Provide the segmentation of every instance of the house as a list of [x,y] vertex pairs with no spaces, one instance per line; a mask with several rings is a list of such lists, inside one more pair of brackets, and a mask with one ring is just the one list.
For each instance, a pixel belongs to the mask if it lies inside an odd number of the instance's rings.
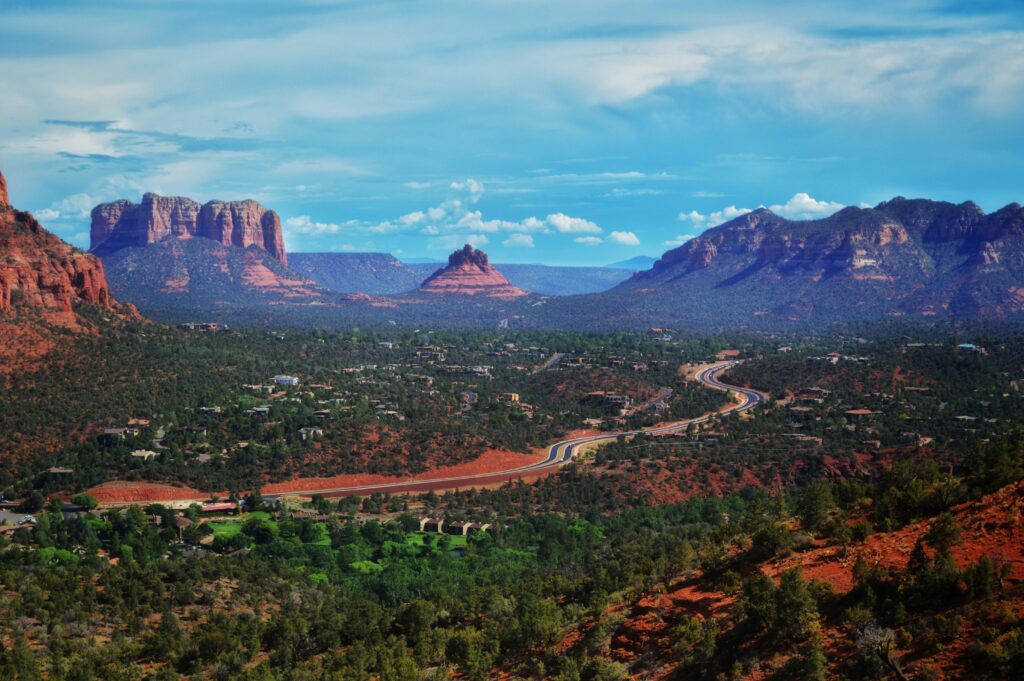
[[156,458],[159,454],[155,452],[150,450],[136,450],[131,453],[131,456],[135,458],[140,459],[147,461]]
[[223,410],[221,406],[216,406],[208,407],[204,406],[199,408],[199,414],[206,416],[216,416],[222,414]]
[[320,428],[316,427],[303,427],[298,430],[300,438],[304,441],[321,437],[324,435],[324,431]]
[[864,418],[878,415],[882,412],[861,408],[858,408],[845,411],[845,415],[855,418]]
[[520,397],[519,393],[512,392],[500,394],[499,401],[503,402],[512,403],[517,403],[520,401]]
[[140,428],[133,426],[116,426],[118,427],[105,428],[101,431],[100,440],[107,444],[111,444],[119,440],[123,440],[129,437],[136,437],[141,433]]
[[193,525],[193,521],[186,517],[180,515],[174,517],[174,525],[178,532],[180,541],[183,537],[184,530]]
[[425,517],[420,519],[420,532],[444,533],[444,520],[439,518],[433,518]]
[[267,406],[258,406],[246,410],[245,414],[252,416],[269,416],[271,407]]
[[716,356],[718,360],[735,359],[741,355],[741,351],[734,349],[725,349],[718,352]]
[[322,420],[330,416],[331,413],[330,410],[323,409],[317,410],[313,412],[314,418]]
[[202,514],[203,513],[223,514],[221,513],[237,514],[239,510],[239,504],[236,502],[227,501],[229,502],[211,502],[202,504],[201,509]]
[[275,375],[272,380],[276,385],[287,386],[298,386],[300,381],[298,377],[287,375]]
[[492,526],[488,523],[483,523],[468,521],[458,521],[448,524],[446,531],[447,534],[466,536],[472,531],[488,531]]
[[390,341],[382,341],[377,343],[378,347],[386,349],[393,349],[394,343]]

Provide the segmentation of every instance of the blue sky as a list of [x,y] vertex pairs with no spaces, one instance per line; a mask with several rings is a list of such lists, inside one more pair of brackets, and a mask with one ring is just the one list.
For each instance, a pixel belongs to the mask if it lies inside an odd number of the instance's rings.
[[16,206],[34,211],[45,225],[76,245],[88,247],[88,210],[99,201],[140,197],[145,190],[209,200],[254,197],[283,216],[289,251],[391,251],[403,257],[438,257],[469,240],[497,261],[595,265],[660,252],[743,210],[765,205],[793,218],[823,216],[843,205],[873,204],[896,195],[976,201],[989,211],[1024,198],[1024,2],[804,2],[396,1],[108,1],[6,0],[0,8],[0,160]]

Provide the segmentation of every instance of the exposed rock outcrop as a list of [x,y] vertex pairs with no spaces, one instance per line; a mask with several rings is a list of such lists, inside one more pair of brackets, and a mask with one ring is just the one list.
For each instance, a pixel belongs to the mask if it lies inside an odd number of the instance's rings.
[[[1024,285],[1024,210],[1016,203],[988,215],[973,201],[960,204],[897,197],[871,208],[848,207],[827,218],[813,221],[790,221],[762,208],[712,228],[679,247],[666,252],[649,270],[637,274],[618,288],[621,292],[640,290],[649,295],[661,293],[671,300],[671,308],[652,300],[645,306],[651,311],[664,309],[677,320],[718,319],[734,322],[744,319],[780,317],[789,321],[862,319],[907,315],[1001,318],[1024,314],[1024,303],[1019,293]],[[658,312],[648,322],[665,321],[669,316]]]
[[255,245],[267,251],[282,263],[287,264],[280,218],[274,211],[266,209],[254,200],[228,202],[212,201],[202,205],[186,197],[164,197],[147,192],[139,205],[125,199],[97,206],[92,210],[91,241],[90,251],[103,257],[126,247],[141,246],[171,238],[204,237],[225,245],[244,247]]
[[79,302],[110,308],[112,304],[102,263],[96,257],[78,250],[44,229],[30,213],[15,210],[10,207],[5,182],[0,181],[0,313],[11,313],[22,307],[39,312],[49,322],[69,327],[78,327],[78,320],[73,308]]
[[239,248],[203,238],[169,238],[150,245],[120,249],[103,258],[112,290],[119,299],[129,300],[141,307],[212,309],[228,306],[258,306],[290,303],[300,305],[330,301],[336,297],[309,280],[294,272],[260,247]]
[[526,291],[511,285],[508,280],[489,263],[487,254],[468,245],[450,255],[447,266],[438,270],[424,281],[420,290],[432,294],[452,294],[475,295],[493,298],[517,298],[527,295]]

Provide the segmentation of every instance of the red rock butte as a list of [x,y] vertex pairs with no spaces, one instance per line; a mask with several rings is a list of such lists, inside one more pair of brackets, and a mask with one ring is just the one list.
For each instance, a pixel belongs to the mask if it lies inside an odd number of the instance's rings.
[[73,308],[76,303],[87,303],[110,309],[113,305],[102,264],[97,257],[82,252],[45,230],[30,213],[15,210],[10,204],[5,180],[0,173],[0,257],[0,313],[14,313],[18,307],[30,308],[41,314],[49,323],[76,329],[80,322]]
[[425,280],[421,286],[421,291],[433,294],[452,294],[475,295],[493,298],[516,298],[528,295],[526,291],[513,286],[503,275],[488,262],[488,256],[482,251],[475,249],[469,243],[449,256],[447,266],[437,271]]
[[266,209],[254,200],[228,202],[212,201],[202,205],[186,197],[164,197],[147,192],[139,205],[125,199],[96,206],[92,212],[90,251],[101,256],[132,246],[143,246],[173,237],[188,238],[195,236],[211,239],[225,245],[244,247],[255,245],[267,251],[283,264],[287,264],[280,218],[274,211]]

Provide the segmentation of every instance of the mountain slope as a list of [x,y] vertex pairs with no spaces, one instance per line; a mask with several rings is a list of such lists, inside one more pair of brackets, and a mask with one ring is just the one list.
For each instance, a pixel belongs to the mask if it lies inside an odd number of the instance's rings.
[[[416,290],[422,281],[438,269],[439,263],[404,262],[386,253],[290,253],[289,267],[329,290],[346,293],[361,292],[372,295],[388,295]],[[513,286],[544,295],[571,295],[606,291],[631,276],[629,270],[604,267],[585,267],[520,264],[495,264]]]
[[144,307],[166,307],[202,310],[227,306],[247,306],[288,303],[306,305],[337,297],[289,269],[261,248],[228,246],[200,237],[186,239],[169,239],[142,247],[130,247],[119,249],[103,258],[114,294]]
[[608,268],[623,269],[637,271],[648,269],[659,259],[654,257],[642,255],[625,260],[612,263],[605,266]]
[[576,316],[578,324],[589,327],[661,325],[708,327],[821,325],[844,321],[891,318],[1024,319],[1024,210],[1016,203],[988,215],[972,202],[960,204],[896,198],[872,208],[847,208],[824,220],[790,221],[762,208],[706,231],[703,235],[663,254],[651,269],[638,273],[608,293],[562,304],[553,300],[544,313],[548,325],[560,314]]
[[30,213],[19,211],[10,206],[6,182],[0,173],[0,370],[10,370],[15,364],[25,365],[54,347],[56,338],[69,332],[92,331],[95,325],[83,314],[86,306],[117,315],[135,318],[138,314],[129,306],[121,306],[112,299],[102,263],[96,257],[78,250],[44,229]]
[[[387,295],[415,290],[426,276],[419,267],[407,265],[387,253],[291,253],[289,264],[292,269],[327,289],[344,293],[361,292],[372,295]],[[430,273],[437,267],[431,266]]]
[[223,244],[243,247],[256,246],[265,250],[282,263],[287,264],[280,218],[276,213],[251,200],[229,202],[211,201],[203,205],[184,197],[164,197],[147,192],[139,205],[125,199],[93,208],[90,238],[90,251],[103,257],[123,248],[156,243],[171,237],[183,238],[204,237]]
[[527,292],[511,285],[508,280],[489,263],[486,253],[466,244],[463,249],[453,252],[449,257],[447,266],[438,270],[425,280],[420,288],[421,292],[439,295],[470,295],[491,298],[508,299],[526,296]]

